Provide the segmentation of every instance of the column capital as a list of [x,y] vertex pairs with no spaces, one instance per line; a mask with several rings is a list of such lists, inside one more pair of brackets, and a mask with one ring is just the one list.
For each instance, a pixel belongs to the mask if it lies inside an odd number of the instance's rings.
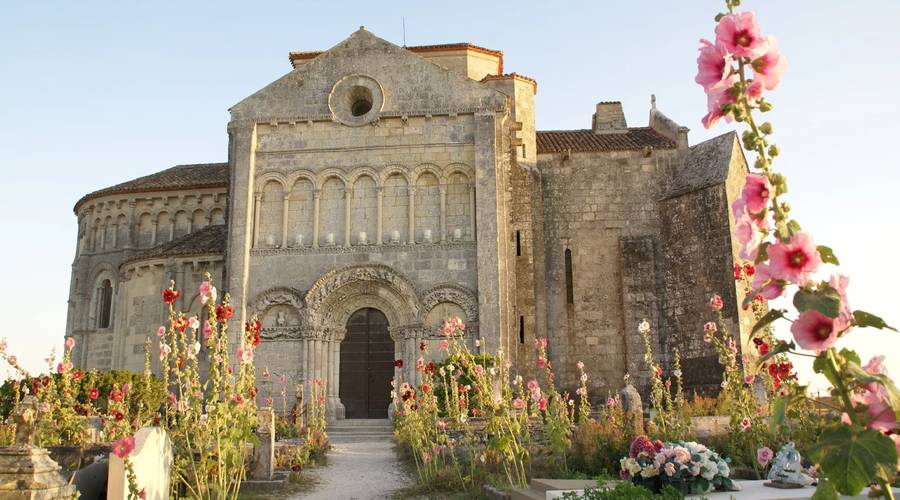
[[254,197],[255,201],[261,201],[262,197],[262,193],[260,192],[256,192],[255,194],[254,192]]
[[291,194],[288,192],[283,195],[283,201],[289,201],[290,199]]
[[317,188],[313,190],[313,195],[315,199],[317,199],[321,197],[321,188]]

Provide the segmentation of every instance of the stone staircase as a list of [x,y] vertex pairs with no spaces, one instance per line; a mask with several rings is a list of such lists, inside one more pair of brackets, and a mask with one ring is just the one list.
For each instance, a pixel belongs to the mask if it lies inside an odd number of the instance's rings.
[[393,424],[387,419],[345,419],[335,421],[327,426],[326,430],[330,443],[336,444],[381,441],[388,442],[392,439],[393,433]]

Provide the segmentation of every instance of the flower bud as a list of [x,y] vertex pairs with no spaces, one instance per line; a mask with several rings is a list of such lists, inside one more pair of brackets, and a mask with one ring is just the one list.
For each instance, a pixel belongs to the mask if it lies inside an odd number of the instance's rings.
[[773,129],[773,128],[770,122],[766,122],[759,126],[759,128],[762,133],[767,135],[772,133]]
[[768,150],[768,152],[771,157],[775,157],[779,155],[779,150],[777,146],[775,145],[771,145]]
[[759,108],[761,112],[767,112],[771,110],[773,106],[768,102],[766,101],[761,101],[759,104]]

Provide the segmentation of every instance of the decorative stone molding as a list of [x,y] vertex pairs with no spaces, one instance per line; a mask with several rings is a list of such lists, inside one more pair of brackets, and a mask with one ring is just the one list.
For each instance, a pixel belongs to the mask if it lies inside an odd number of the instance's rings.
[[[477,295],[472,291],[462,286],[451,283],[443,283],[432,288],[423,295],[422,303],[423,305],[422,313],[425,315],[437,305],[441,303],[448,302],[453,303],[459,306],[465,311],[467,324],[478,320],[478,302]],[[424,321],[424,316],[420,319]]]
[[275,305],[287,305],[293,307],[300,314],[304,307],[302,292],[289,287],[276,287],[261,293],[250,303],[249,310],[256,313],[263,313],[271,307]]
[[[254,256],[287,255],[302,254],[333,254],[376,253],[388,251],[410,251],[410,245],[403,243],[385,243],[380,245],[369,243],[365,245],[341,246],[314,247],[308,246],[299,247],[263,248],[252,249],[250,253]],[[466,240],[448,241],[443,242],[437,241],[430,243],[419,242],[414,247],[433,248],[444,250],[449,250],[475,246],[475,242]]]

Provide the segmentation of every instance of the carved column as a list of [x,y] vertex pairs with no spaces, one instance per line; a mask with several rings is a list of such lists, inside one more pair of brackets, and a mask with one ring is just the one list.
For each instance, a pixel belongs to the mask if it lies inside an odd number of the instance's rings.
[[304,381],[308,383],[313,379],[312,370],[312,362],[311,358],[312,342],[309,336],[309,332],[305,332],[307,336],[303,340],[303,355],[302,359],[303,367],[303,373]]
[[157,241],[158,225],[158,221],[154,220],[152,224],[152,228],[151,241],[150,245],[151,247],[156,245]]
[[476,194],[474,185],[470,185],[469,188],[470,200],[469,229],[468,233],[473,241],[477,238],[475,236],[476,232],[475,224],[476,218]]
[[445,242],[447,238],[447,212],[446,214],[447,189],[446,185],[440,185],[439,189],[440,195],[440,241]]
[[408,196],[408,233],[409,231],[408,243],[412,245],[416,243],[415,232],[415,194],[416,188],[411,186],[410,185]]
[[259,229],[260,209],[261,205],[262,193],[255,193],[254,196],[253,230],[252,237],[252,247],[255,248],[258,246],[259,233]]
[[107,229],[105,224],[101,224],[99,227],[100,235],[100,239],[99,248],[101,251],[105,249],[106,245],[106,235]]
[[288,224],[289,204],[290,194],[288,193],[283,196],[283,202],[282,233],[282,242],[281,244],[282,248],[287,247],[288,239]]
[[351,225],[352,203],[352,189],[346,187],[345,192],[345,226],[344,230],[345,234],[344,241],[344,247],[351,247]]
[[168,241],[170,242],[174,240],[175,222],[175,221],[174,217],[170,217],[170,221],[169,232]]
[[116,223],[113,225],[112,242],[112,248],[117,248],[118,246],[118,231],[119,225],[120,224]]
[[313,241],[312,245],[315,249],[319,247],[320,214],[320,199],[321,189],[314,189],[313,193],[314,201]]
[[127,212],[125,241],[123,244],[125,248],[129,248],[138,246],[137,237],[137,227],[140,222],[135,220],[135,214],[136,202],[133,198],[128,201],[128,208]]
[[317,331],[317,336],[314,341],[314,372],[315,378],[319,379],[319,380],[323,379],[322,345],[322,341],[319,335],[321,334]]
[[377,227],[376,244],[381,245],[383,241],[383,191],[384,189],[382,185],[377,188]]

